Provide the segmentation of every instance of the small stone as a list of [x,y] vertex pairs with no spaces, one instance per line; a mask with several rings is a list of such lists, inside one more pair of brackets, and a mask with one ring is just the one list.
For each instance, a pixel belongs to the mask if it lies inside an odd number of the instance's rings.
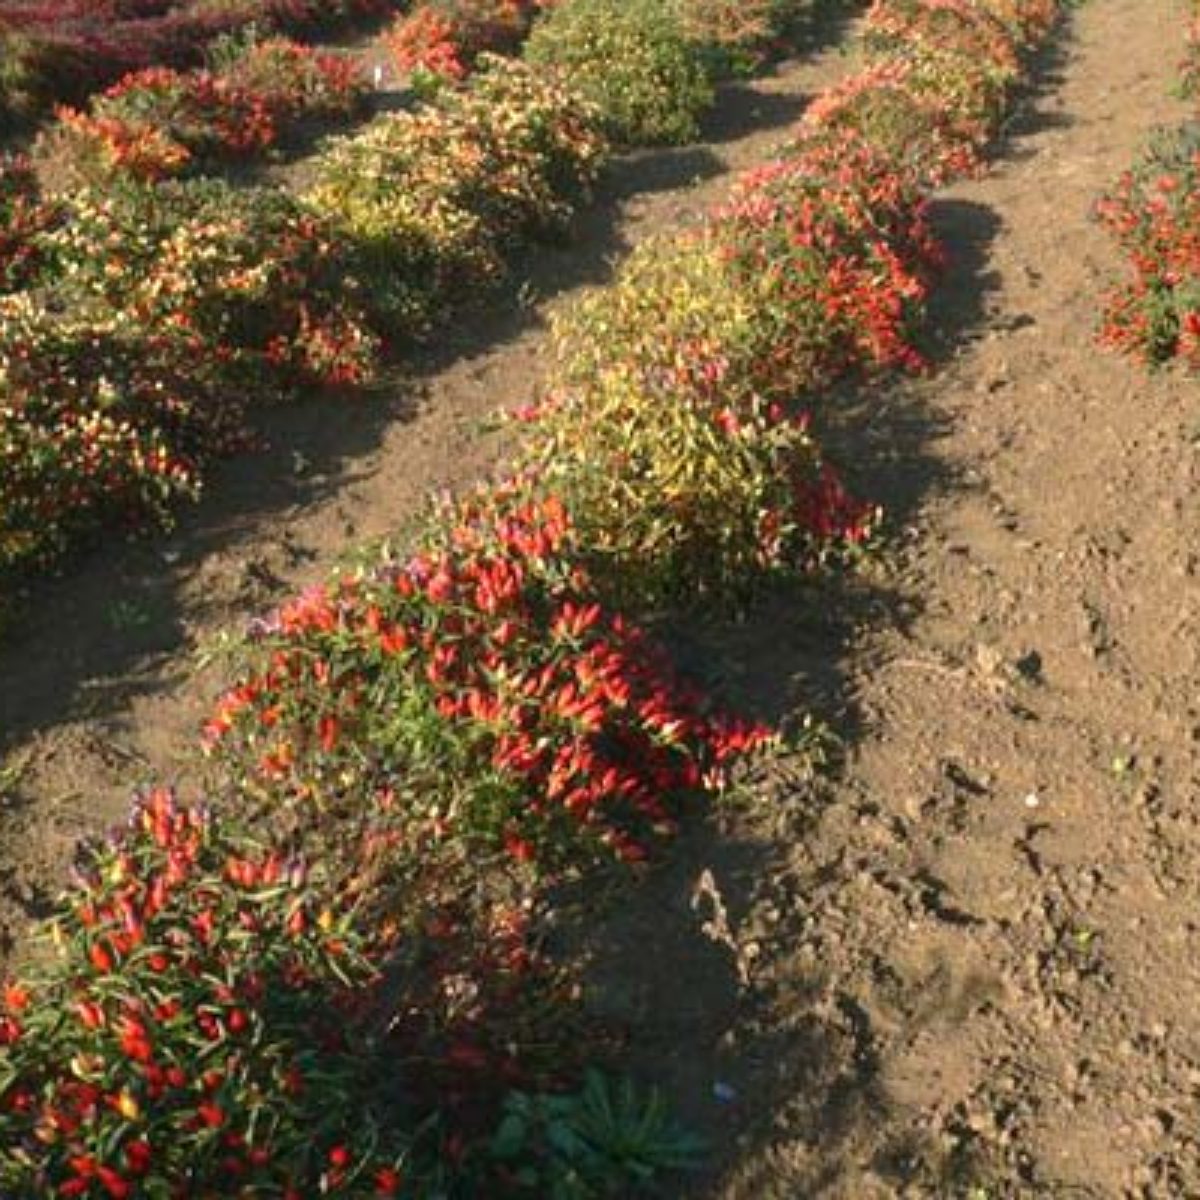
[[999,672],[1004,662],[1004,656],[999,650],[992,646],[982,643],[976,646],[975,656],[978,667],[985,675],[993,675]]

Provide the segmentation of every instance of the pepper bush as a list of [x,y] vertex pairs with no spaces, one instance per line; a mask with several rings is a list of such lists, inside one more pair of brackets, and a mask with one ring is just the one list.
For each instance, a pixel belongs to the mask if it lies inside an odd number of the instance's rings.
[[126,314],[149,331],[177,330],[252,397],[287,396],[303,385],[335,385],[364,382],[372,372],[378,346],[365,311],[367,299],[333,227],[283,193],[259,189],[241,190],[214,180],[79,191],[63,204],[63,220],[39,243],[56,306]]
[[284,399],[315,385],[340,390],[370,377],[379,349],[335,238],[327,225],[282,195],[240,191],[211,182],[76,193],[59,204],[53,225],[33,240],[37,264],[27,288],[0,298],[0,573],[50,562],[77,538],[107,521],[165,520],[178,498],[195,495],[205,466],[216,456],[246,443],[246,410],[254,402]]
[[1015,81],[1021,71],[1020,46],[1015,31],[985,3],[971,0],[875,0],[863,20],[864,36],[869,49],[898,52],[920,58],[961,58],[983,63],[999,82],[1007,86]]
[[199,69],[187,72],[157,66],[129,75],[92,101],[87,113],[59,107],[56,125],[40,140],[40,153],[62,182],[100,179],[119,171],[146,179],[161,179],[224,160],[243,159],[262,154],[307,121],[350,118],[364,107],[368,84],[351,57],[318,52],[285,39],[276,38],[247,44],[223,55],[220,69]]
[[991,131],[988,116],[993,98],[982,69],[973,76],[983,87],[970,90],[967,104],[947,104],[936,78],[931,78],[926,65],[918,58],[888,56],[823,92],[806,108],[797,144],[817,143],[823,134],[855,134],[867,148],[890,159],[926,189],[978,171],[982,153]]
[[[903,73],[905,90],[928,107],[929,128],[914,132],[919,145],[926,145],[931,137],[944,137],[956,124],[962,132],[986,133],[979,145],[998,127],[1023,68],[1023,52],[1029,47],[1022,30],[1036,28],[1036,21],[1024,26],[1010,11],[1003,19],[991,4],[957,0],[934,4],[926,0],[876,0],[863,19],[863,42],[873,65],[897,64]],[[942,184],[948,176],[930,179],[932,187]]]
[[863,20],[862,41],[867,61],[863,69],[820,94],[809,107],[801,124],[800,145],[825,131],[854,132],[876,152],[888,154],[902,168],[914,172],[922,188],[937,187],[980,168],[984,150],[1003,118],[1012,88],[1021,77],[1025,55],[1047,37],[1062,8],[1056,0],[876,0]]
[[751,290],[762,327],[760,353],[776,370],[778,384],[792,395],[813,391],[855,370],[920,369],[925,364],[913,341],[942,254],[926,222],[926,203],[913,178],[863,138],[851,136],[799,141],[796,155],[742,177],[730,203],[717,212],[715,230],[742,288]]
[[805,153],[750,174],[699,234],[648,242],[630,257],[614,283],[576,306],[555,324],[557,364],[546,400],[531,411],[525,453],[562,492],[580,525],[582,544],[604,580],[626,599],[649,604],[666,597],[743,592],[765,571],[806,566],[838,546],[862,541],[874,510],[848,497],[814,442],[805,408],[830,381],[854,371],[922,365],[910,335],[938,259],[911,181],[862,143],[843,139],[809,146]]
[[424,0],[395,21],[382,37],[382,42],[401,75],[419,80],[423,76],[460,81],[473,70],[482,53],[504,54],[513,52],[526,37],[538,12],[552,6],[553,0]]
[[618,288],[576,308],[561,331],[564,353],[611,350],[609,365],[585,375],[582,357],[566,361],[569,373],[530,411],[519,414],[527,423],[524,454],[566,499],[578,521],[581,549],[606,593],[623,603],[652,608],[666,601],[727,599],[748,594],[765,573],[808,566],[840,543],[860,542],[871,523],[871,509],[848,498],[816,446],[805,415],[754,388],[753,375],[768,373],[743,352],[756,347],[753,307],[739,294],[713,242],[699,239],[666,247],[655,246],[630,261]]
[[[531,942],[529,906],[422,907],[432,896],[406,896],[405,926],[364,914],[361,893],[342,890],[324,857],[318,869],[290,850],[249,836],[229,818],[158,789],[138,798],[127,826],[80,849],[69,889],[56,904],[40,963],[0,988],[0,1189],[15,1200],[54,1196],[125,1200],[142,1197],[406,1198],[527,1195],[544,1168],[545,1150],[532,1128],[526,1145],[513,1112],[552,1112],[579,1122],[580,1140],[556,1141],[556,1171],[567,1183],[584,1169],[590,1195],[633,1194],[657,1176],[694,1160],[653,1096],[640,1102],[626,1082],[619,1107],[587,1111],[580,1098],[545,1095],[543,1079],[561,1085],[578,1074],[579,1037],[562,1020],[570,1005],[547,984]],[[600,1101],[601,1080],[591,1071],[588,1090]]]
[[128,828],[81,852],[72,889],[61,902],[51,927],[58,953],[28,981],[7,986],[0,1023],[0,1188],[11,1197],[71,1196],[94,1197],[245,1195],[289,1197],[424,1195],[409,1164],[414,1137],[394,1111],[380,1121],[382,1090],[361,1014],[378,980],[348,914],[324,906],[304,864],[260,847],[206,809],[179,805],[167,791],[155,791],[136,805]]
[[595,109],[556,75],[537,73],[517,63],[486,55],[466,88],[441,93],[433,103],[417,110],[381,117],[356,136],[338,141],[318,160],[318,178],[306,197],[312,209],[336,222],[358,249],[378,303],[399,335],[421,333],[452,303],[496,281],[504,272],[505,252],[513,243],[559,231],[593,183],[606,152]]
[[154,338],[118,319],[88,319],[31,308],[25,297],[0,298],[0,576],[52,561],[77,539],[104,523],[168,521],[173,504],[198,492],[200,463],[222,446],[236,444],[236,430],[210,385],[199,379],[186,340],[168,335]]
[[797,33],[814,11],[812,0],[559,0],[535,25],[524,50],[528,61],[565,68],[573,82],[599,106],[613,140],[629,145],[689,142],[699,135],[699,121],[715,100],[715,81],[729,76],[749,74],[793,45]]
[[644,858],[651,840],[673,831],[682,801],[718,786],[732,758],[769,740],[766,731],[710,714],[700,697],[680,684],[643,630],[598,603],[585,570],[575,563],[572,518],[554,496],[519,478],[469,495],[436,520],[427,548],[409,559],[386,560],[369,572],[311,591],[254,628],[249,664],[206,725],[206,743],[245,791],[311,814],[389,803],[398,807],[410,842],[449,838],[551,868],[601,857]]
[[525,57],[532,65],[558,67],[586,97],[598,106],[607,135],[624,144],[682,143],[696,139],[699,119],[714,99],[710,63],[702,47],[690,40],[676,9],[665,0],[568,0],[555,6],[537,22],[525,46]]
[[814,0],[674,0],[675,9],[685,34],[690,41],[715,57],[715,66],[724,73],[743,74],[760,67],[766,60],[784,53],[792,45],[795,33],[815,12]]

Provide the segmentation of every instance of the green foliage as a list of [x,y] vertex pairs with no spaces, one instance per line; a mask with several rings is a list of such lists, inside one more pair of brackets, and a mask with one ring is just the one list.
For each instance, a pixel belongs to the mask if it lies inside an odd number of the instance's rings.
[[336,220],[358,249],[378,307],[402,333],[421,333],[451,302],[495,281],[503,274],[505,250],[519,238],[558,231],[595,178],[605,152],[594,108],[554,75],[540,75],[517,63],[484,56],[481,69],[464,89],[441,92],[435,102],[416,111],[381,117],[359,135],[334,143],[320,161],[317,181],[306,199],[316,211]]
[[596,1071],[589,1071],[581,1092],[563,1096],[514,1093],[505,1104],[504,1115],[489,1147],[492,1159],[511,1166],[514,1193],[544,1200],[597,1200],[657,1194],[661,1175],[696,1169],[704,1149],[700,1140],[675,1125],[657,1092],[643,1093],[627,1078],[615,1083]]
[[687,36],[674,5],[667,0],[564,0],[536,24],[526,45],[526,59],[533,64],[558,66],[580,91],[599,106],[607,132],[618,142],[632,145],[687,142],[699,136],[698,119],[714,100],[708,62],[702,47]]

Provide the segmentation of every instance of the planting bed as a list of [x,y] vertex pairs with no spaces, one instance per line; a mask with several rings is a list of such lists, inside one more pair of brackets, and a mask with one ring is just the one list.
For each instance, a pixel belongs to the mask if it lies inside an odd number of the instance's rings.
[[[448,338],[448,368],[430,354],[423,371],[433,404],[356,465],[353,440],[376,437],[380,416],[349,415],[335,442],[315,408],[270,425],[281,449],[265,457],[235,487],[167,543],[131,549],[51,589],[0,660],[8,754],[3,781],[12,931],[40,914],[74,833],[94,829],[131,783],[176,782],[217,802],[215,817],[153,790],[113,844],[84,856],[59,927],[66,965],[5,994],[0,1040],[14,1075],[0,1101],[10,1138],[0,1177],[13,1194],[134,1195],[156,1177],[281,1194],[437,1195],[448,1185],[516,1194],[634,1194],[635,1180],[696,1159],[696,1147],[642,1099],[593,1077],[575,1096],[529,1094],[579,1085],[578,1052],[659,1084],[711,1148],[698,1184],[671,1177],[671,1195],[1190,1195],[1200,1180],[1187,1114],[1200,1061],[1190,997],[1194,748],[1191,442],[1186,386],[1097,360],[1084,326],[1114,259],[1087,208],[1157,115],[1168,116],[1165,25],[1138,19],[1130,0],[1095,0],[1060,31],[1062,52],[1028,53],[1054,26],[1055,5],[882,0],[864,20],[865,74],[832,60],[726,96],[724,118],[790,119],[779,162],[701,192],[631,195],[646,171],[762,162],[779,129],[624,164],[609,188],[626,212],[581,240],[597,275],[614,232],[642,243],[598,292],[557,307],[550,338],[501,318]],[[386,190],[357,196],[319,177],[313,195],[367,235],[395,220]],[[1008,126],[1010,160],[926,203],[926,192],[972,171],[1028,69],[1040,82]],[[503,399],[533,402],[493,440],[463,424]],[[835,736],[788,752],[770,730],[796,733],[815,709]],[[534,286],[565,283],[581,259],[564,248],[533,269]],[[524,468],[506,483],[468,488],[501,451]],[[733,774],[743,786],[709,823],[691,817]],[[520,226],[530,192],[474,210]],[[447,482],[464,494],[414,522],[426,489]],[[878,523],[874,500],[886,511],[883,546],[848,573]],[[837,83],[796,123],[806,82]],[[402,291],[382,311],[424,319]],[[361,546],[335,583],[328,566],[354,542]],[[68,629],[83,589],[95,611]],[[181,647],[202,649],[206,672],[184,663]],[[446,258],[470,282],[480,263]],[[609,1134],[636,1117],[633,1143]]]

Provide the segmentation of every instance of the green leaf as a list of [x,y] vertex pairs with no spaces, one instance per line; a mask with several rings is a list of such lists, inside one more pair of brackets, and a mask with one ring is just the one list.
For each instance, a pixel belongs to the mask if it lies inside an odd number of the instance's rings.
[[502,1120],[489,1146],[490,1153],[497,1158],[508,1159],[516,1157],[524,1147],[528,1134],[528,1126],[524,1117],[515,1112],[511,1112]]

